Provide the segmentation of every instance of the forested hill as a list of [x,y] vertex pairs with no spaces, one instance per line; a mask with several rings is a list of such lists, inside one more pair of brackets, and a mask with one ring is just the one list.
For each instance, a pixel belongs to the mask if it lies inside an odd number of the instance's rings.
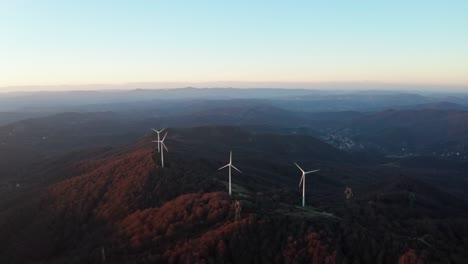
[[[144,138],[140,143],[77,159],[69,176],[47,187],[37,201],[12,203],[10,209],[3,212],[0,256],[3,263],[49,262],[54,263],[101,263],[104,257],[107,263],[218,263],[223,261],[234,263],[445,263],[449,260],[458,263],[467,257],[468,217],[464,203],[437,189],[410,177],[385,175],[368,182],[357,168],[348,167],[347,172],[357,178],[345,181],[329,171],[308,180],[307,195],[308,207],[299,208],[300,192],[297,188],[298,172],[281,163],[264,163],[271,168],[264,172],[253,170],[247,158],[233,161],[245,171],[233,176],[233,197],[227,195],[227,173],[216,169],[229,157],[208,158],[201,156],[189,157],[181,154],[179,144],[191,145],[188,141],[182,141],[184,133],[172,131],[176,136],[166,143],[170,146],[165,169],[160,167],[160,156],[155,145],[146,144]],[[355,196],[347,201],[342,193],[345,183],[354,185]],[[239,144],[237,153],[243,153]],[[269,174],[276,175],[272,181]]]

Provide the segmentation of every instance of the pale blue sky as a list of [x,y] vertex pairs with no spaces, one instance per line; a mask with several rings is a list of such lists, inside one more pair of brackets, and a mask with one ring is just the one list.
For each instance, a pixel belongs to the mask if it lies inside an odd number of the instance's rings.
[[453,84],[468,85],[468,1],[417,1],[361,1],[357,0],[327,1],[245,1],[205,1],[81,0],[0,0],[0,87],[22,85],[74,85],[104,83],[117,84],[139,82],[219,82],[229,81],[234,82],[342,82],[364,81],[408,83]]

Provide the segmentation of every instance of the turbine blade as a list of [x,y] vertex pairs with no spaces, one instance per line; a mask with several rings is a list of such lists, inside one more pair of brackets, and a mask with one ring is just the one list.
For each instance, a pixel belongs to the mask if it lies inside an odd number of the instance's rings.
[[231,164],[228,164],[218,169],[219,170],[221,170],[229,166]]
[[159,133],[164,131],[166,128],[164,128],[160,130]]
[[294,163],[303,173],[304,171],[295,161]]
[[166,132],[162,140],[160,141],[163,142],[164,141],[168,133]]
[[319,170],[315,170],[311,171],[305,172],[305,174],[315,173],[316,172],[321,171]]
[[159,134],[159,130],[158,132],[157,130],[152,128],[153,131]]
[[238,171],[238,172],[242,173],[240,170],[233,165],[231,163],[231,167]]
[[166,148],[167,153],[168,151],[168,149],[164,143],[165,142],[161,142],[162,145],[165,150]]
[[299,184],[299,188],[302,184],[303,180],[305,176],[303,175],[302,176]]

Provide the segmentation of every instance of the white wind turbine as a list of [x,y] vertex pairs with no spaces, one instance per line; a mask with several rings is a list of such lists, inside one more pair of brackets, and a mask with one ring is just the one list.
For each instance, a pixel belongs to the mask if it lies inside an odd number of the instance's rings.
[[168,150],[165,144],[164,145],[164,141],[167,135],[167,132],[166,132],[162,140],[152,141],[153,142],[159,143],[158,144],[158,148],[160,145],[161,149],[160,151],[161,155],[161,165],[163,169],[164,167],[164,157],[163,152],[164,154],[164,148],[168,153]]
[[239,172],[242,173],[242,172],[233,165],[232,164],[232,151],[230,151],[230,159],[228,164],[218,169],[219,170],[221,170],[227,167],[229,168],[229,196],[231,196],[231,168],[233,168]]
[[[153,131],[157,133],[157,141],[160,141],[160,133],[164,131],[166,128],[164,128],[160,130],[159,131],[155,129],[152,129]],[[158,143],[158,152],[160,152],[160,143]]]
[[314,173],[319,171],[321,170],[314,170],[305,172],[298,164],[294,162],[294,163],[299,169],[302,173],[301,179],[299,184],[299,188],[300,187],[302,183],[303,190],[302,188],[302,207],[305,207],[305,175],[312,173]]

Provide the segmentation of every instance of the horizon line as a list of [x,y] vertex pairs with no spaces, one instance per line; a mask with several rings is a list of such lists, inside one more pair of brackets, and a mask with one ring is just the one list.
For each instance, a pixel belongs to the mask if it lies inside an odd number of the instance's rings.
[[[373,81],[310,81],[312,82],[294,81],[212,81],[200,82],[178,81],[144,82],[108,83],[67,84],[19,85],[0,86],[0,93],[31,92],[59,92],[82,91],[125,90],[139,90],[137,89],[150,90],[179,89],[187,88],[204,89],[224,89],[228,88],[235,89],[294,89],[317,90],[328,90],[332,88],[335,90],[397,90],[401,89],[404,90],[412,89],[417,90],[428,90],[432,91],[443,88],[445,92],[449,90],[455,91],[466,90],[468,93],[468,84],[440,83],[395,82]],[[367,86],[378,86],[373,88]],[[367,87],[358,87],[362,85]],[[317,86],[326,86],[321,88]]]

